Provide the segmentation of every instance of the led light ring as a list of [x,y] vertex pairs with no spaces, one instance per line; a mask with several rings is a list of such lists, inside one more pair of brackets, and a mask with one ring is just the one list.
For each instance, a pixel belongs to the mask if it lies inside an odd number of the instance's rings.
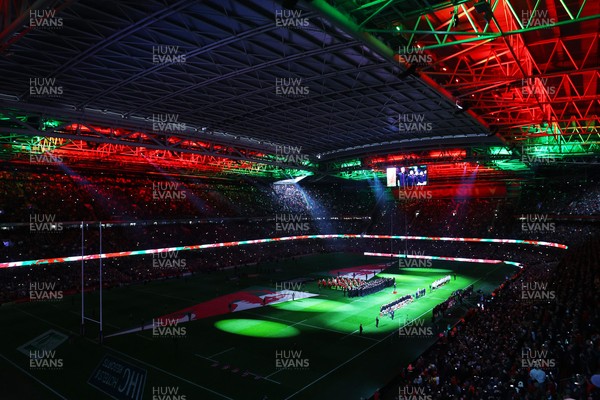
[[474,238],[464,238],[442,237],[418,236],[384,235],[346,234],[325,234],[323,235],[306,235],[259,239],[243,241],[225,242],[209,244],[203,244],[175,247],[108,253],[80,256],[62,257],[0,263],[0,268],[10,268],[14,267],[60,263],[73,262],[84,260],[89,260],[125,257],[140,255],[179,251],[198,250],[222,247],[231,247],[243,245],[267,243],[281,241],[315,239],[351,238],[360,239],[382,239],[415,240],[450,241],[513,244],[521,244],[568,249],[566,245],[557,243],[541,241],[510,239]]
[[519,262],[502,260],[490,259],[478,259],[466,258],[454,257],[438,256],[416,255],[395,254],[389,253],[380,253],[364,252],[364,255],[369,256],[389,257],[402,258],[404,259],[409,258],[416,259],[437,260],[441,260],[463,262],[483,263],[490,264],[498,264],[503,263],[513,265],[523,269],[523,265]]

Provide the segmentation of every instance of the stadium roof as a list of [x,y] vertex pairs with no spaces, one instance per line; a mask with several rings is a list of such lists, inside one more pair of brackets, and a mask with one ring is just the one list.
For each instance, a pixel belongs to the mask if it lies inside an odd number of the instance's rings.
[[3,143],[13,143],[20,137],[54,137],[65,147],[79,141],[88,144],[87,153],[107,144],[170,150],[172,154],[185,152],[286,165],[265,155],[277,154],[277,145],[297,146],[313,163],[412,150],[501,146],[544,147],[544,151],[593,156],[598,154],[599,74],[600,3],[588,1],[559,0],[432,1],[421,0],[325,1],[263,1],[259,0],[153,1],[41,1],[31,2],[5,2],[0,37],[0,72],[3,78],[0,90],[0,133]]

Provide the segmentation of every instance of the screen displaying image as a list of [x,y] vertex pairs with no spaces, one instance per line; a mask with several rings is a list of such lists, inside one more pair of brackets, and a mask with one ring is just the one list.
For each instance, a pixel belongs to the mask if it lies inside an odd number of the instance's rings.
[[419,186],[424,186],[428,184],[427,166],[423,165],[418,166],[400,167],[391,167],[387,168],[387,187],[399,187],[403,188]]

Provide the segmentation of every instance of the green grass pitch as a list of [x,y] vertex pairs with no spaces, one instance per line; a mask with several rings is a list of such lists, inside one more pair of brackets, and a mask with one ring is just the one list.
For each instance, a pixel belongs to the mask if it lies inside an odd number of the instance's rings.
[[[513,266],[433,261],[431,268],[399,269],[397,264],[378,275],[397,278],[397,295],[391,287],[366,297],[346,298],[341,291],[318,288],[316,283],[306,283],[302,289],[318,296],[198,320],[183,324],[187,333],[180,339],[155,337],[150,330],[107,338],[103,347],[97,344],[98,327],[88,322],[86,337],[80,337],[80,296],[68,296],[57,302],[41,302],[5,305],[0,307],[0,391],[2,399],[104,399],[109,397],[86,382],[104,355],[108,354],[148,372],[142,399],[153,399],[153,387],[177,388],[180,399],[287,399],[365,399],[391,379],[435,340],[435,336],[456,320],[467,306],[435,325],[431,325],[431,308],[447,299],[452,291],[474,284],[476,290],[491,291],[516,270]],[[247,267],[252,276],[235,281],[227,280],[232,271],[198,275],[104,291],[104,312],[105,334],[139,326],[141,322],[182,309],[225,294],[252,288],[275,288],[273,282],[296,278],[324,276],[319,271],[385,262],[390,260],[343,253],[303,256],[294,260]],[[63,365],[61,369],[40,371],[30,368],[28,357],[16,349],[20,346],[50,329],[69,335],[69,339],[55,350]],[[428,288],[431,282],[456,271],[458,278],[397,311],[394,320],[381,316],[378,329],[374,325],[380,306],[402,295],[414,293],[417,288]],[[413,325],[421,322],[433,335],[400,336],[397,330],[408,321]],[[86,311],[89,317],[98,316],[98,293],[89,293],[87,297]],[[359,323],[364,325],[364,335],[358,335]],[[276,360],[305,360],[298,362]]]

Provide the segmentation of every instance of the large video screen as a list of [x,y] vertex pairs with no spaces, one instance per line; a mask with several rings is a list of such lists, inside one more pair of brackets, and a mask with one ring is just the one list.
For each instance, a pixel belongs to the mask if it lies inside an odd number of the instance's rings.
[[387,168],[387,187],[399,187],[403,188],[420,186],[424,186],[428,184],[427,165],[419,165],[421,166],[397,167],[391,167]]

